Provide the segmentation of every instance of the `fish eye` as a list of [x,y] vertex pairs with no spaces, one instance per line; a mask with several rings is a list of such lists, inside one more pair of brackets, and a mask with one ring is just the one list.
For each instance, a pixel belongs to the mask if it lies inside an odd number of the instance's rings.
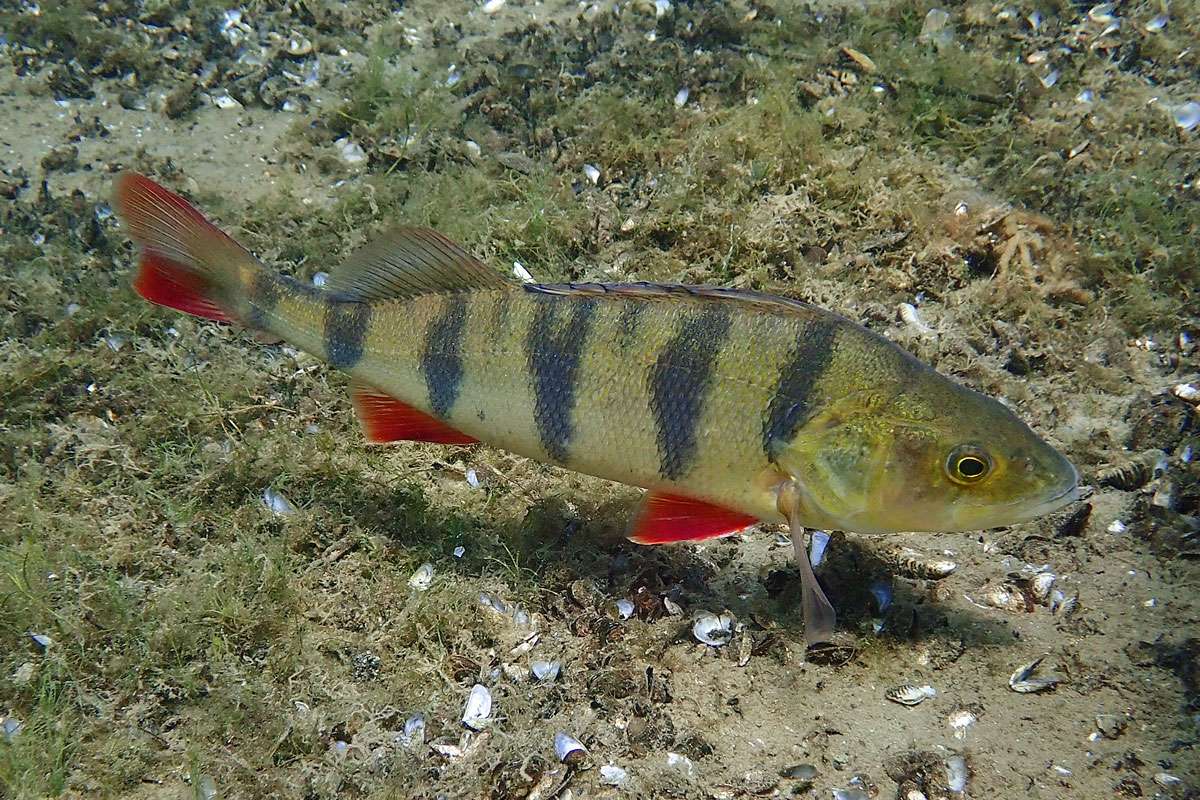
[[954,449],[950,454],[946,462],[946,471],[951,480],[957,483],[967,485],[977,483],[987,477],[992,468],[992,461],[983,450],[971,445],[963,445]]

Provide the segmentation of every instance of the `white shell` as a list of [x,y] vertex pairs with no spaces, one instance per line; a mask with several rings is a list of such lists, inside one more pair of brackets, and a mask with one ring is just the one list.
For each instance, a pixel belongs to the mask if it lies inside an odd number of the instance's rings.
[[583,171],[587,179],[595,186],[598,182],[601,175],[600,170],[595,166],[591,164],[585,164],[583,167]]
[[481,487],[481,482],[476,472],[473,468],[469,468],[466,472],[465,478],[467,482],[472,488],[477,489]]
[[[1172,393],[1177,397],[1191,403],[1200,403],[1200,388],[1188,383],[1182,383],[1172,387]],[[1191,103],[1187,105],[1195,106],[1192,110],[1193,116],[1186,127],[1181,121],[1177,123],[1186,130],[1188,130],[1200,123],[1200,104]]]
[[903,321],[916,332],[923,335],[934,333],[934,329],[929,326],[922,320],[916,307],[912,304],[906,302],[899,304],[898,309],[899,317]]
[[697,640],[709,646],[718,647],[728,644],[732,637],[735,618],[732,614],[726,613],[715,615],[708,612],[701,612],[695,620],[692,629],[692,633]]
[[242,104],[225,92],[211,96],[212,102],[217,107],[226,110],[241,108]]
[[1048,572],[1042,572],[1034,576],[1029,583],[1030,591],[1036,601],[1041,604],[1045,604],[1049,598],[1051,591],[1056,579],[1055,574]]
[[587,753],[586,749],[582,743],[574,737],[564,732],[555,733],[554,742],[555,752],[560,761],[566,762],[574,756],[578,757]]
[[952,756],[946,760],[946,771],[947,785],[950,790],[956,793],[961,793],[965,792],[969,775],[969,771],[964,757],[960,756]]
[[1112,522],[1107,528],[1107,530],[1110,534],[1119,535],[1123,534],[1127,531],[1127,527],[1124,522],[1118,519]]
[[1156,16],[1146,23],[1145,28],[1148,32],[1157,32],[1162,30],[1167,26],[1169,19],[1169,15],[1164,13]]
[[506,603],[496,596],[486,593],[479,594],[479,603],[482,608],[495,614],[501,616],[509,616],[510,612]]
[[538,681],[550,682],[554,681],[560,673],[561,665],[559,661],[545,661],[537,660],[530,663],[530,668],[533,675]]
[[623,620],[628,619],[634,615],[635,607],[632,601],[624,598],[616,601],[615,607],[618,617]]
[[434,568],[432,564],[427,562],[419,566],[414,572],[408,582],[410,586],[418,591],[424,591],[428,589],[432,583],[434,572]]
[[312,285],[319,288],[326,286],[330,278],[329,273],[320,271],[313,274],[311,278]]
[[676,108],[682,108],[688,102],[690,91],[688,87],[685,86],[680,88],[674,98],[674,104]]
[[993,607],[1016,613],[1026,611],[1026,604],[1024,595],[1020,589],[1009,584],[995,584],[984,588],[981,597],[986,604]]
[[915,706],[927,699],[936,696],[936,691],[932,686],[926,685],[919,686],[911,685],[902,685],[886,690],[885,698],[896,703],[909,706]]
[[505,5],[507,0],[487,0],[482,7],[483,12],[490,15],[499,12]]
[[1039,657],[1033,661],[1021,666],[1010,676],[1009,684],[1012,691],[1020,693],[1034,693],[1044,691],[1052,688],[1062,681],[1056,677],[1036,678],[1032,677],[1045,657]]
[[295,513],[296,509],[286,497],[272,487],[267,487],[263,492],[262,499],[265,506],[276,515],[285,516]]
[[1052,88],[1057,82],[1061,74],[1060,70],[1056,69],[1050,69],[1050,70],[1038,76],[1038,78],[1043,87],[1047,89]]
[[613,765],[604,765],[599,768],[600,784],[605,785],[620,787],[628,781],[628,774],[626,770],[621,767]]
[[531,283],[535,281],[531,273],[518,261],[513,261],[513,275],[524,283]]
[[1092,7],[1088,12],[1088,16],[1093,22],[1102,23],[1106,23],[1111,22],[1114,18],[1113,11],[1116,4],[1112,2],[1108,2]]
[[681,606],[670,598],[664,596],[663,601],[666,612],[672,616],[682,616],[683,610]]
[[465,555],[466,551],[465,547],[460,545],[461,546],[456,546],[452,552],[455,558],[461,558]]
[[467,700],[461,720],[468,727],[475,730],[482,730],[486,725],[491,712],[492,700],[490,691],[484,686],[480,684],[475,684]]
[[1174,775],[1165,772],[1161,772],[1154,775],[1153,779],[1156,784],[1165,789],[1182,784],[1182,779]]

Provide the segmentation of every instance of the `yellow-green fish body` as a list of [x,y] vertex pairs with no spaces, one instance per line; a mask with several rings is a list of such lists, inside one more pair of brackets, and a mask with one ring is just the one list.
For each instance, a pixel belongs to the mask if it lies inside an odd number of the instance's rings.
[[156,302],[266,330],[350,373],[356,381],[464,436],[532,458],[762,520],[784,521],[778,492],[785,482],[794,482],[804,524],[869,532],[974,529],[1020,521],[1060,506],[1075,496],[1077,477],[1071,465],[1002,405],[948,380],[889,341],[831,312],[784,298],[715,288],[641,284],[514,285],[432,231],[404,228],[352,258],[322,291],[274,273],[213,228],[181,199],[143,178],[127,175],[118,188],[118,207],[144,252],[139,291]]

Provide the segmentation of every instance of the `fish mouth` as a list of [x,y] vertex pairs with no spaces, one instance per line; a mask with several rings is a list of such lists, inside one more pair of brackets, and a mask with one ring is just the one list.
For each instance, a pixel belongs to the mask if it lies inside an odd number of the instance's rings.
[[[1082,492],[1078,472],[1074,466],[1068,462],[1067,466],[1070,468],[1069,480],[1063,482],[1064,488],[1056,494],[1032,506],[1028,507],[1019,514],[1014,517],[1014,522],[1025,522],[1036,519],[1059,510],[1081,498]],[[1013,505],[1019,507],[1019,503]]]

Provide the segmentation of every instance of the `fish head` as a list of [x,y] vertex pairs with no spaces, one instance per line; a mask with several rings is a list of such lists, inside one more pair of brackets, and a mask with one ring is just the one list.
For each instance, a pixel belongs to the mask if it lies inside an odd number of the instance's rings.
[[967,531],[1017,524],[1052,512],[1079,498],[1079,477],[1073,465],[1001,403],[952,382],[930,371],[933,386],[899,388],[888,396],[873,393],[836,404],[807,422],[778,456],[777,464],[803,488],[803,507],[811,525],[868,533],[912,531]]

